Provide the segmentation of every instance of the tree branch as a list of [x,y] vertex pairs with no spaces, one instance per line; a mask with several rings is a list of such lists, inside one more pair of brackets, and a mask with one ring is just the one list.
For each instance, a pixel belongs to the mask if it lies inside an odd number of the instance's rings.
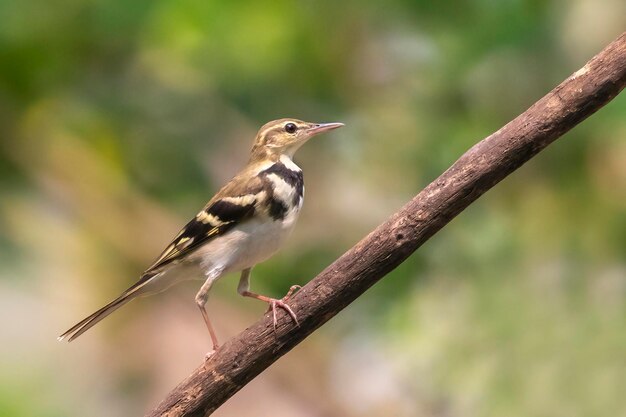
[[402,262],[427,240],[480,196],[551,143],[617,96],[626,84],[626,31],[579,70],[508,124],[471,148],[445,172],[403,207],[301,289],[290,301],[290,305],[299,318],[300,326],[296,328],[287,314],[281,313],[275,333],[269,314],[226,343],[202,366],[197,369],[168,395],[166,399],[147,416],[208,416],[247,383],[367,290],[371,286]]

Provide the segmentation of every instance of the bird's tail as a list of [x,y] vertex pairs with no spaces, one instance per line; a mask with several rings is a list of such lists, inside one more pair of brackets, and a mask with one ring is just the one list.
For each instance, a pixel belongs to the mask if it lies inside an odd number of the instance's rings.
[[104,318],[128,302],[137,297],[156,293],[166,289],[173,282],[161,279],[166,275],[158,272],[145,272],[138,281],[125,291],[118,297],[100,309],[76,324],[58,337],[58,341],[66,340],[69,342],[77,338]]
[[133,292],[123,294],[92,314],[76,324],[58,337],[59,342],[60,341],[66,340],[70,342],[78,337],[93,326],[113,312],[131,300],[135,297]]

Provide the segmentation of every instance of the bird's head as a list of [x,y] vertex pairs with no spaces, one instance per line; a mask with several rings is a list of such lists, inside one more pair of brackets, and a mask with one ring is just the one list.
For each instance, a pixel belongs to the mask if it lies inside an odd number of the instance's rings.
[[342,127],[343,123],[314,123],[293,119],[285,118],[269,122],[262,126],[258,132],[252,150],[252,158],[264,158],[274,156],[286,155],[292,158],[296,150],[312,137],[326,131]]

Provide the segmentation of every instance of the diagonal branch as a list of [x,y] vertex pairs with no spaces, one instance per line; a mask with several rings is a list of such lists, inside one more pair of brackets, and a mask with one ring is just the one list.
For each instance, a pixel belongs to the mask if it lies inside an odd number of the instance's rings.
[[617,96],[626,84],[626,31],[585,65],[515,119],[471,148],[446,171],[402,208],[322,272],[293,297],[290,304],[300,321],[300,327],[295,327],[287,314],[281,314],[277,328],[274,333],[271,317],[267,315],[225,344],[202,366],[197,369],[177,387],[147,416],[204,416],[210,414],[261,372],[366,291],[371,286],[402,262],[427,240],[480,196],[547,146]]

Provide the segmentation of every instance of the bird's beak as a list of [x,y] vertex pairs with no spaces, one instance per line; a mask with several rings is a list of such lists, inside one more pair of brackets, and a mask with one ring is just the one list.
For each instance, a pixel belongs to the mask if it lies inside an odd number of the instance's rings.
[[316,124],[311,127],[307,129],[307,133],[311,136],[331,130],[344,126],[344,124],[342,123],[323,123],[319,124]]

